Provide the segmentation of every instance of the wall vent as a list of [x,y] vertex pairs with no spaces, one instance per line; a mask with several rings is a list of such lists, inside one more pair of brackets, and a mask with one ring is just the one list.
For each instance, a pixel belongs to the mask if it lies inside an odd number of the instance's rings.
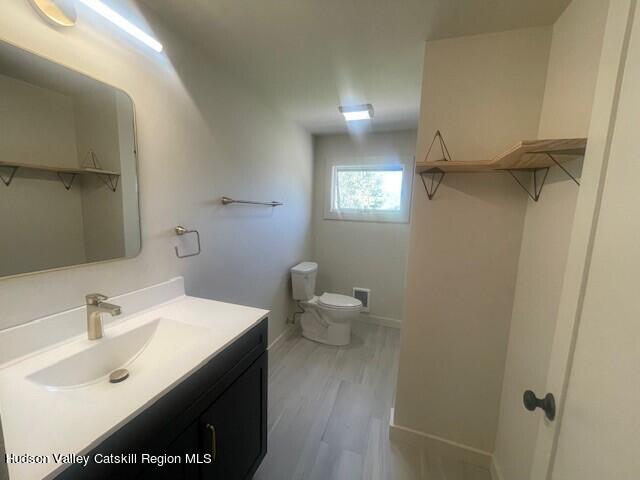
[[353,297],[354,297],[362,302],[362,312],[369,312],[370,302],[370,289],[355,287],[353,289]]

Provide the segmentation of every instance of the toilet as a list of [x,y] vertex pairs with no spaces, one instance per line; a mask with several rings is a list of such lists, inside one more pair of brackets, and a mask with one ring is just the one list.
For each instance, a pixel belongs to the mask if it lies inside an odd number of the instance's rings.
[[351,338],[351,321],[359,316],[362,306],[361,301],[351,296],[332,293],[325,293],[319,296],[315,296],[315,287],[318,265],[314,262],[302,262],[291,269],[293,292],[293,297],[304,311],[301,317],[302,336],[311,340],[329,345],[342,346],[349,345]]

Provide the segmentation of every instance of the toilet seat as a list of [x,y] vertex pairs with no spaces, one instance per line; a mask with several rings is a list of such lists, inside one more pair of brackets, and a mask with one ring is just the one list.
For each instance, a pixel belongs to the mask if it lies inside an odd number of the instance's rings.
[[325,293],[318,298],[318,304],[327,308],[339,310],[360,310],[362,306],[361,301],[355,298],[350,296],[332,293]]

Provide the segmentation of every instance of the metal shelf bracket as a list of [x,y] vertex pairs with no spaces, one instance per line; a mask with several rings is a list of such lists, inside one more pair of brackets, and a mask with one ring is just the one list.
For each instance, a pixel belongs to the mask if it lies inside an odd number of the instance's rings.
[[554,156],[548,152],[541,152],[547,155],[555,164],[556,165],[577,185],[580,186],[580,182],[560,163],[556,160]]
[[[71,189],[72,186],[77,175],[77,174],[73,173],[69,174],[61,173],[58,172],[57,175],[67,191]],[[69,176],[69,180],[65,180],[65,175]]]
[[[445,175],[443,171],[435,168],[434,170],[420,173],[421,179],[429,200],[433,199]],[[451,161],[452,159],[448,149],[441,133],[438,129],[434,136],[425,156],[424,162],[429,162],[429,156],[437,139],[441,150],[442,158],[438,161]],[[431,178],[428,186],[425,180],[425,174]]]
[[[544,167],[546,168],[530,169],[523,170],[521,171],[531,172],[533,183],[533,191],[526,187],[522,181],[515,175],[513,170],[507,170],[516,181],[521,188],[524,189],[531,199],[536,202],[539,200],[543,187],[547,178],[550,167]],[[528,152],[531,154],[544,154],[570,178],[576,185],[580,186],[580,182],[559,162],[555,158],[551,153],[544,151],[540,152]],[[544,172],[544,175],[540,181],[538,178],[538,172]]]
[[[428,172],[424,172],[420,173],[421,179],[429,200],[432,200],[440,185],[442,181],[445,176],[445,172],[438,170],[439,171]],[[425,175],[430,176],[430,182],[428,186],[425,180]]]
[[428,162],[429,156],[436,140],[438,140],[441,149],[442,157],[439,161],[451,161],[452,159],[447,147],[440,130],[437,130],[427,152],[425,156],[424,162]]
[[[533,201],[537,202],[539,199],[549,171],[549,167],[546,168],[529,170],[527,170],[531,172],[533,181],[533,191],[530,191],[528,187],[515,175],[513,170],[507,170],[509,173],[523,190],[526,192]],[[541,181],[538,181],[538,172],[544,172],[544,176],[543,176]]]
[[0,174],[0,179],[6,186],[10,186],[14,178],[19,167],[0,167],[1,168],[5,169],[10,170],[9,176],[7,177],[3,175]]
[[[98,159],[97,155],[93,149],[89,149],[82,164],[83,167],[88,168],[99,170],[103,169]],[[116,192],[119,181],[119,176],[105,173],[102,174],[98,173],[98,176],[101,180],[112,192]]]
[[99,177],[103,182],[112,192],[116,192],[119,181],[119,177],[115,175],[103,174],[98,174]]

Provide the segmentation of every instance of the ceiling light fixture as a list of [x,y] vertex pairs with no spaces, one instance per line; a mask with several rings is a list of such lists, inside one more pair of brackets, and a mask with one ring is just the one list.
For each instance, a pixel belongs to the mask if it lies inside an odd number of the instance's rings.
[[155,39],[127,20],[119,14],[107,6],[99,0],[78,0],[83,4],[114,24],[158,53],[163,51],[163,45]]
[[347,122],[351,121],[368,120],[372,119],[374,115],[374,110],[372,104],[361,104],[363,105],[345,106],[339,106],[339,110],[342,114]]
[[74,0],[30,0],[31,4],[42,17],[46,21],[57,27],[71,27],[76,24],[77,16],[74,4]]

